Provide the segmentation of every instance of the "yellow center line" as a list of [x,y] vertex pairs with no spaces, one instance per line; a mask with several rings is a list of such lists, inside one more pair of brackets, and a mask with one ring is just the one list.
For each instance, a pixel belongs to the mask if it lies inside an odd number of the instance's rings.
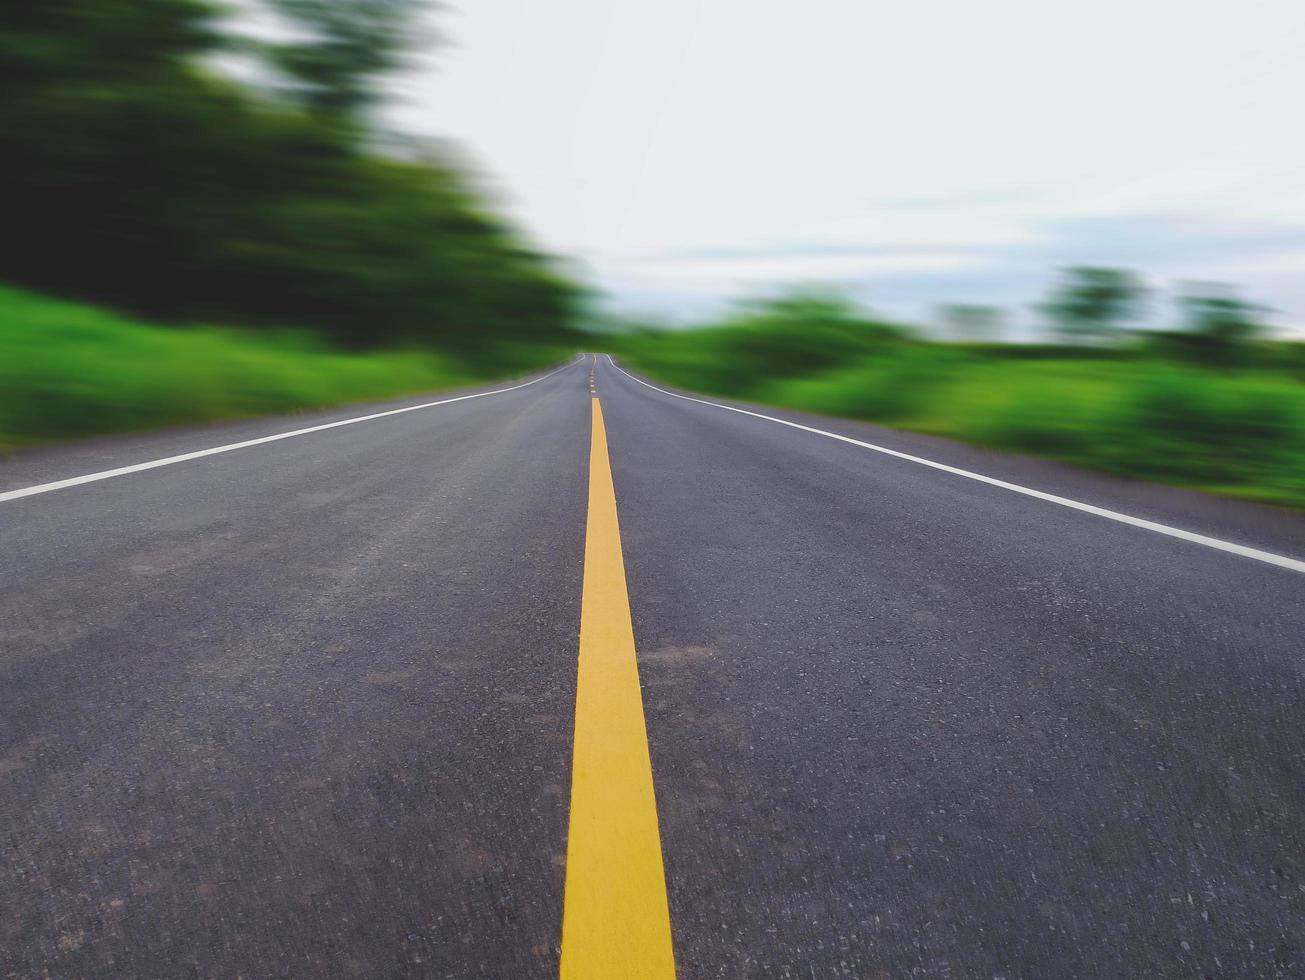
[[600,402],[593,400],[588,513],[580,629],[572,785],[561,952],[562,980],[673,980],[675,974],[670,925],[654,791],[610,463]]

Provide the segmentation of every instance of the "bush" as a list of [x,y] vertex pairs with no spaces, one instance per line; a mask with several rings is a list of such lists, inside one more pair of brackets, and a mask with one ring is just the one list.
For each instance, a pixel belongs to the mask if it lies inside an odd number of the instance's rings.
[[1082,459],[1089,453],[1092,445],[1105,437],[1100,409],[1090,402],[1074,397],[1071,389],[1038,386],[1016,389],[986,412],[972,418],[973,432],[984,443],[1065,459]]
[[1140,478],[1164,480],[1279,503],[1305,507],[1305,370],[1305,344],[1250,344],[1237,372],[1166,360],[1158,343],[1112,349],[1019,346],[932,344],[904,340],[904,332],[864,330],[852,323],[797,324],[775,317],[698,330],[652,332],[611,341],[634,365],[675,385],[826,414],[869,420],[993,446],[1028,452]]
[[1171,369],[1147,378],[1127,391],[1112,420],[1113,438],[1104,455],[1120,470],[1141,475],[1159,475],[1216,482],[1262,479],[1302,453],[1302,432],[1299,401],[1290,399],[1278,388],[1266,387],[1254,379],[1215,379],[1208,375]]
[[[314,408],[352,401],[386,398],[467,383],[484,376],[464,362],[425,351],[350,353],[331,350],[310,333],[285,331],[242,331],[213,327],[165,328],[148,325],[95,308],[0,288],[0,449],[49,439]],[[533,349],[534,366],[562,358],[566,352],[541,346]]]
[[874,421],[895,422],[917,415],[925,411],[938,389],[954,371],[958,358],[943,351],[924,348],[900,347],[868,356],[842,370],[770,385],[759,393],[767,400],[801,409]]

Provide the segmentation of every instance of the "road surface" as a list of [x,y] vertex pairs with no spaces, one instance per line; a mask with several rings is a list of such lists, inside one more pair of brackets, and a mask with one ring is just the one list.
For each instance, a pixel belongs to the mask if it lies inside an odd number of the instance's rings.
[[[1301,977],[1305,969],[1305,522],[1299,517],[853,423],[752,407],[748,415],[652,387],[591,355],[548,375],[444,398],[86,442],[20,454],[0,471],[0,977],[637,977],[1092,977]],[[82,482],[64,482],[156,460],[165,464]]]

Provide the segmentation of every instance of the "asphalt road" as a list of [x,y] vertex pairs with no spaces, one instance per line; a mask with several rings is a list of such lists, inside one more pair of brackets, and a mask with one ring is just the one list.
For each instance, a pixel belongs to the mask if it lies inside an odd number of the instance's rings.
[[[1305,575],[759,418],[675,397],[587,357],[522,388],[350,424],[10,500],[9,491],[409,404],[100,440],[30,452],[0,464],[0,977],[552,977],[559,969],[591,444],[591,371],[606,423],[678,975],[696,977],[1103,977],[1300,977],[1305,969]],[[1291,558],[1305,558],[1305,519],[854,423],[759,411],[1085,503]]]

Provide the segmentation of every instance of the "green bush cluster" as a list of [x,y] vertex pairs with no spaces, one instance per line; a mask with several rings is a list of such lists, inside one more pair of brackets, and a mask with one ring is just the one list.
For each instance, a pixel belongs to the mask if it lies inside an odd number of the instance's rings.
[[1047,457],[1143,479],[1152,479],[1305,508],[1305,372],[1301,371],[1303,345],[1284,343],[1247,344],[1234,364],[1209,365],[1168,355],[1164,344],[1144,343],[1113,347],[930,343],[911,338],[906,330],[865,318],[846,305],[836,319],[826,315],[809,328],[803,310],[790,304],[757,310],[706,329],[634,333],[610,338],[610,343],[635,366],[669,383],[716,394],[820,413],[861,419]]
[[1111,419],[1111,432],[1128,435],[1109,446],[1114,469],[1143,476],[1158,475],[1184,479],[1198,476],[1214,484],[1269,480],[1295,466],[1299,475],[1305,476],[1305,422],[1303,393],[1283,386],[1266,385],[1254,377],[1203,376],[1191,370],[1171,369],[1158,371],[1127,389]]
[[[0,450],[56,438],[317,408],[352,401],[387,398],[483,380],[484,372],[468,362],[426,349],[344,352],[328,347],[313,333],[289,331],[247,331],[207,326],[160,328],[92,307],[0,287]],[[515,350],[515,367],[535,366],[566,356],[562,349],[542,347]]]

